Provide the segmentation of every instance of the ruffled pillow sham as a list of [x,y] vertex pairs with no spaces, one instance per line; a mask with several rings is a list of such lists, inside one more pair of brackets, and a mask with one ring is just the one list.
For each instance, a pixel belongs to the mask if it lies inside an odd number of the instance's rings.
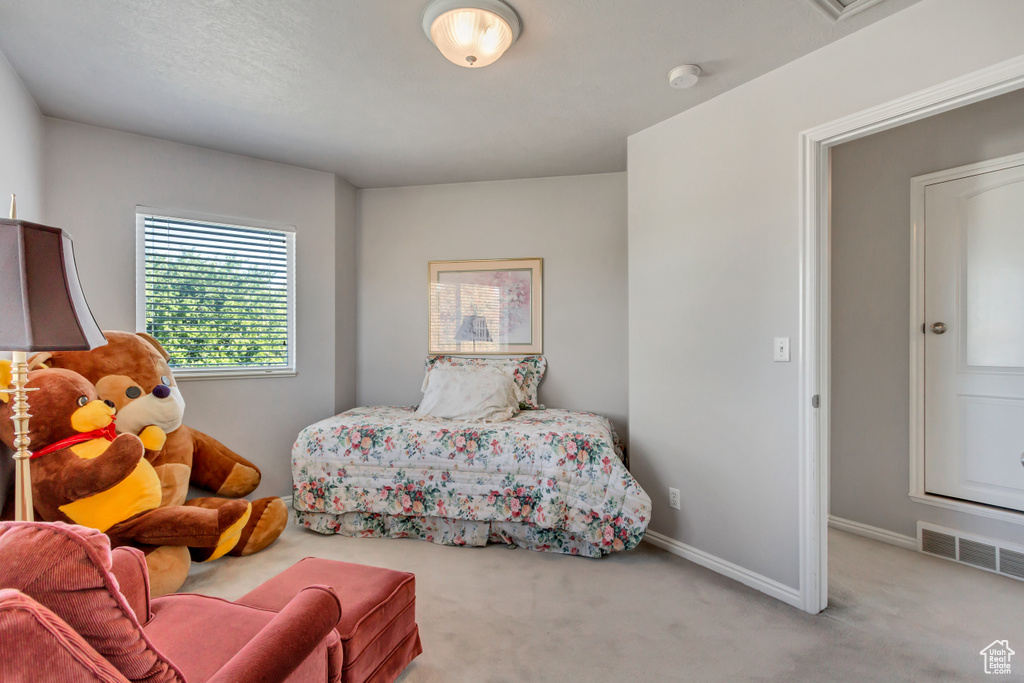
[[424,395],[415,415],[419,417],[432,417],[464,421],[497,422],[505,421],[518,414],[521,394],[516,385],[512,371],[508,368],[441,366],[435,368],[427,374],[422,388]]
[[[432,368],[445,366],[462,367],[486,367],[512,370],[515,382],[521,394],[519,409],[524,410],[543,409],[544,405],[540,404],[538,398],[538,388],[546,370],[546,359],[542,356],[508,357],[469,357],[441,355],[428,357],[425,362],[425,370],[428,377]],[[425,376],[424,389],[427,382]]]

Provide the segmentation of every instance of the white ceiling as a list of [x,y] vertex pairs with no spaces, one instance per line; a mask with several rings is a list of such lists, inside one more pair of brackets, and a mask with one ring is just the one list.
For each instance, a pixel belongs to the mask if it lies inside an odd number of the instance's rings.
[[[422,33],[421,14],[429,0],[0,0],[0,47],[46,115],[337,173],[361,188],[622,171],[626,164],[626,137],[918,1],[888,0],[836,23],[809,0],[509,0],[523,20],[522,36],[495,65],[476,70],[458,67],[446,61]],[[705,75],[692,90],[675,91],[666,84],[668,69],[683,63],[699,63]]]

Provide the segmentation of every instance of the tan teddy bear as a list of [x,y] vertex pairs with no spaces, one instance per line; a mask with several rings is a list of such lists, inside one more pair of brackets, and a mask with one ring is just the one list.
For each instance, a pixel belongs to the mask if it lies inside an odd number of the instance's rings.
[[[93,383],[100,398],[112,402],[117,410],[117,432],[137,434],[150,425],[161,427],[168,436],[163,448],[148,458],[159,476],[162,488],[161,506],[184,505],[216,509],[236,498],[251,494],[260,483],[261,473],[257,467],[210,436],[182,424],[185,404],[168,364],[169,356],[157,340],[146,334],[109,331],[104,333],[109,343],[90,351],[75,351],[36,354],[30,364],[74,370]],[[287,507],[279,497],[268,497],[252,501],[251,515],[236,544],[229,552],[233,555],[249,555],[270,545],[284,529],[288,515]],[[190,485],[213,492],[217,496],[185,500]],[[206,549],[191,548],[192,558],[197,561],[211,559]]]
[[[40,369],[28,374],[28,388],[32,390],[32,417],[29,423],[32,453],[30,462],[34,508],[43,520],[73,523],[94,528],[107,534],[113,545],[133,545],[147,552],[147,563],[154,596],[177,590],[185,580],[190,562],[190,548],[199,548],[204,555],[218,556],[236,545],[250,515],[247,501],[236,500],[215,510],[183,505],[161,506],[161,484],[155,469],[146,458],[164,446],[164,431],[152,424],[141,430],[141,436],[114,433],[115,410],[112,402],[100,400],[93,385],[78,373],[63,369]],[[13,404],[8,398],[9,362],[0,360],[0,441],[14,449]]]

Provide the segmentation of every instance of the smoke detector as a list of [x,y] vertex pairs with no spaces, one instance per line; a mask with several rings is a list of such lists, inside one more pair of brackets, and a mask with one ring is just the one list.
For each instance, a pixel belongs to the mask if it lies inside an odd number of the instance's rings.
[[702,71],[698,65],[688,64],[675,67],[669,72],[668,77],[669,83],[672,88],[679,89],[684,89],[689,88],[696,84]]

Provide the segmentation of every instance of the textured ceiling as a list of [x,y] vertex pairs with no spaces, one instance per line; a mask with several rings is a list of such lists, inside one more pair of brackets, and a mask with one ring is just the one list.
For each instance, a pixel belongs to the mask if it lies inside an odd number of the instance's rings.
[[[429,0],[0,0],[0,47],[46,115],[337,173],[360,188],[620,171],[626,168],[626,137],[918,1],[887,0],[853,17],[834,22],[808,0],[509,0],[523,20],[523,35],[496,64],[476,71],[449,64],[421,32],[421,14]],[[667,87],[667,71],[680,63],[699,63],[705,75],[694,89],[679,91]]]

